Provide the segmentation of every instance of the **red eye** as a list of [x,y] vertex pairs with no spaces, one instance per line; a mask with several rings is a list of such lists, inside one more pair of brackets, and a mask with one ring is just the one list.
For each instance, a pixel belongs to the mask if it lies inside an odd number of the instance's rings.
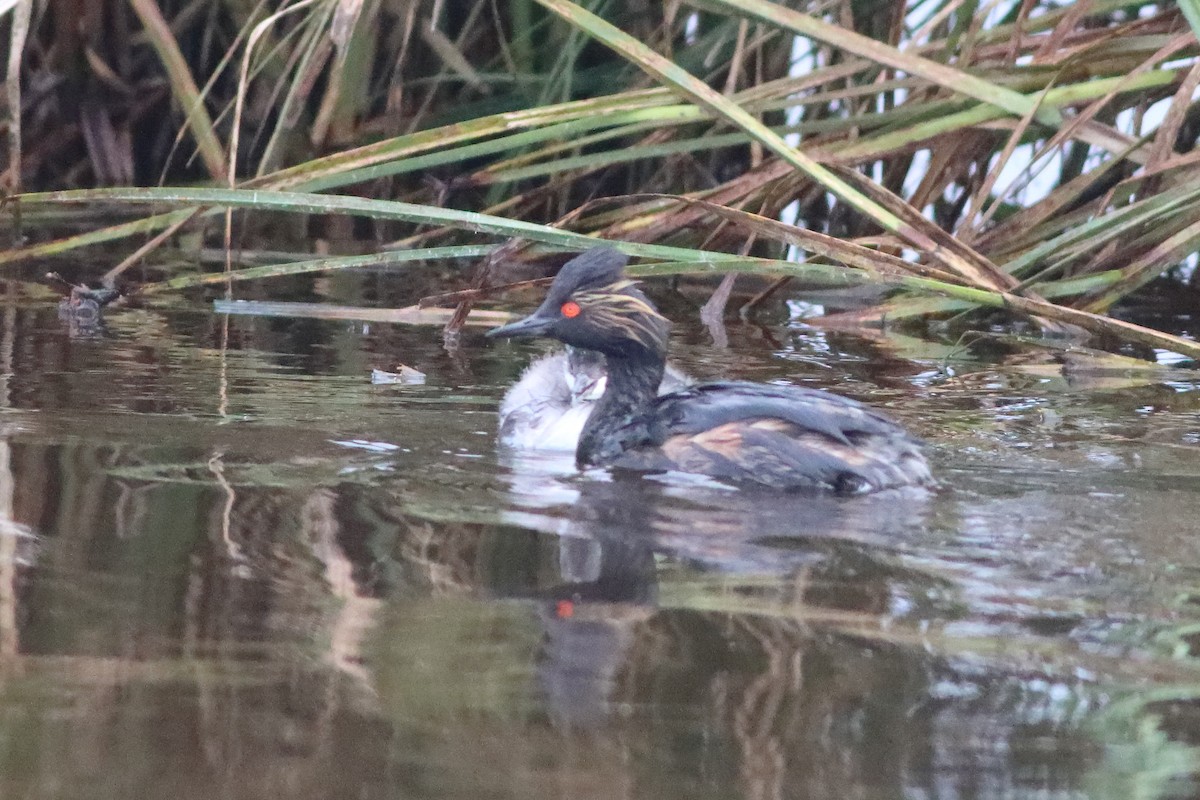
[[578,304],[572,301],[568,301],[561,306],[560,310],[563,316],[567,318],[573,318],[579,315],[582,310]]

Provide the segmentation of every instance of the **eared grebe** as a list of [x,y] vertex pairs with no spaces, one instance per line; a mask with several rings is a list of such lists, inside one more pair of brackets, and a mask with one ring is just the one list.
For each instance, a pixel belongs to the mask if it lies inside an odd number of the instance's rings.
[[[498,438],[501,444],[511,448],[572,452],[576,450],[585,422],[607,386],[603,355],[595,351],[568,347],[565,351],[553,353],[536,360],[526,368],[518,382],[509,389],[500,405]],[[694,382],[685,374],[668,364],[658,393],[663,394],[679,390]]]
[[704,383],[658,397],[656,393],[664,375],[669,323],[622,272],[628,257],[609,247],[597,247],[578,256],[561,268],[540,308],[524,319],[487,332],[489,337],[548,336],[574,347],[603,353],[607,367],[607,386],[583,427],[576,452],[577,466],[606,466],[645,471],[675,470],[787,489],[814,488],[850,493],[929,483],[932,478],[918,441],[886,416],[858,402],[818,390],[743,382]]

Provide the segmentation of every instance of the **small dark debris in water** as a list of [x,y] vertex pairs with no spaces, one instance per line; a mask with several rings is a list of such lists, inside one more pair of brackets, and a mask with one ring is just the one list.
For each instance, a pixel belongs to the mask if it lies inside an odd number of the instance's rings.
[[121,296],[120,292],[110,285],[93,290],[85,285],[72,284],[57,273],[52,272],[46,274],[45,278],[49,283],[68,290],[68,295],[60,301],[58,309],[59,319],[69,323],[71,336],[91,337],[104,334],[104,324],[101,310]]
[[392,372],[378,369],[373,369],[371,373],[371,380],[373,384],[400,384],[417,385],[424,384],[426,380],[426,374],[405,365],[397,365]]
[[1023,624],[1030,630],[1040,635],[1047,636],[1068,636],[1084,621],[1077,616],[1069,615],[1044,614],[1033,616],[1023,620]]
[[1194,745],[1200,742],[1200,697],[1195,696],[1195,691],[1180,690],[1180,698],[1145,704],[1144,711],[1158,720],[1158,729],[1171,741]]
[[81,284],[73,284],[54,271],[46,274],[45,279],[50,283],[68,290],[69,294],[62,302],[68,304],[72,307],[80,307],[90,304],[95,306],[97,310],[110,304],[121,296],[119,291],[111,286],[105,286],[98,289],[93,289]]

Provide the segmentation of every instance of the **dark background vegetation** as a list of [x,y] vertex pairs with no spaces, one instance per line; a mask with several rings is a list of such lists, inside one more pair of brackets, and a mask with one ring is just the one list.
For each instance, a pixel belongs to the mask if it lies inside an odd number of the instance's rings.
[[[1200,239],[1196,91],[1200,77],[1190,3],[1044,2],[650,2],[315,0],[300,2],[59,0],[42,5],[20,3],[2,18],[10,40],[6,182],[11,190],[55,191],[84,187],[174,187],[162,190],[26,195],[20,204],[34,247],[0,253],[0,262],[205,224],[203,209],[221,206],[375,218],[346,230],[387,254],[476,256],[474,231],[572,250],[583,243],[540,225],[624,242],[646,272],[751,271],[834,285],[867,282],[907,290],[876,314],[894,320],[992,307],[1195,356],[1188,342],[1113,323],[1112,305],[1170,269],[1181,287],[1194,288],[1192,261]],[[87,237],[45,243],[65,201],[74,209],[126,214],[151,202],[181,210],[117,229],[91,223]],[[328,270],[356,264],[303,261],[289,271]],[[344,197],[360,197],[375,205],[346,205]]]

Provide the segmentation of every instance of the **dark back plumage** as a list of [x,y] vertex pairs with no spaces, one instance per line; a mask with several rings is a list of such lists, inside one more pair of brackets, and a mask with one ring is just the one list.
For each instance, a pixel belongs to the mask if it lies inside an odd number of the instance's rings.
[[862,403],[827,392],[792,386],[779,386],[742,382],[724,382],[699,385],[658,399],[647,412],[648,447],[667,454],[672,461],[704,474],[789,488],[810,487],[853,493],[894,486],[929,483],[932,479],[919,442],[890,418]]
[[886,434],[896,431],[897,425],[879,412],[856,401],[826,392],[794,386],[783,386],[738,381],[701,384],[662,398],[654,404],[653,415],[656,422],[655,433],[660,437],[684,433],[691,434],[737,420],[749,418],[777,418],[843,443],[849,443],[849,437],[855,434]]

